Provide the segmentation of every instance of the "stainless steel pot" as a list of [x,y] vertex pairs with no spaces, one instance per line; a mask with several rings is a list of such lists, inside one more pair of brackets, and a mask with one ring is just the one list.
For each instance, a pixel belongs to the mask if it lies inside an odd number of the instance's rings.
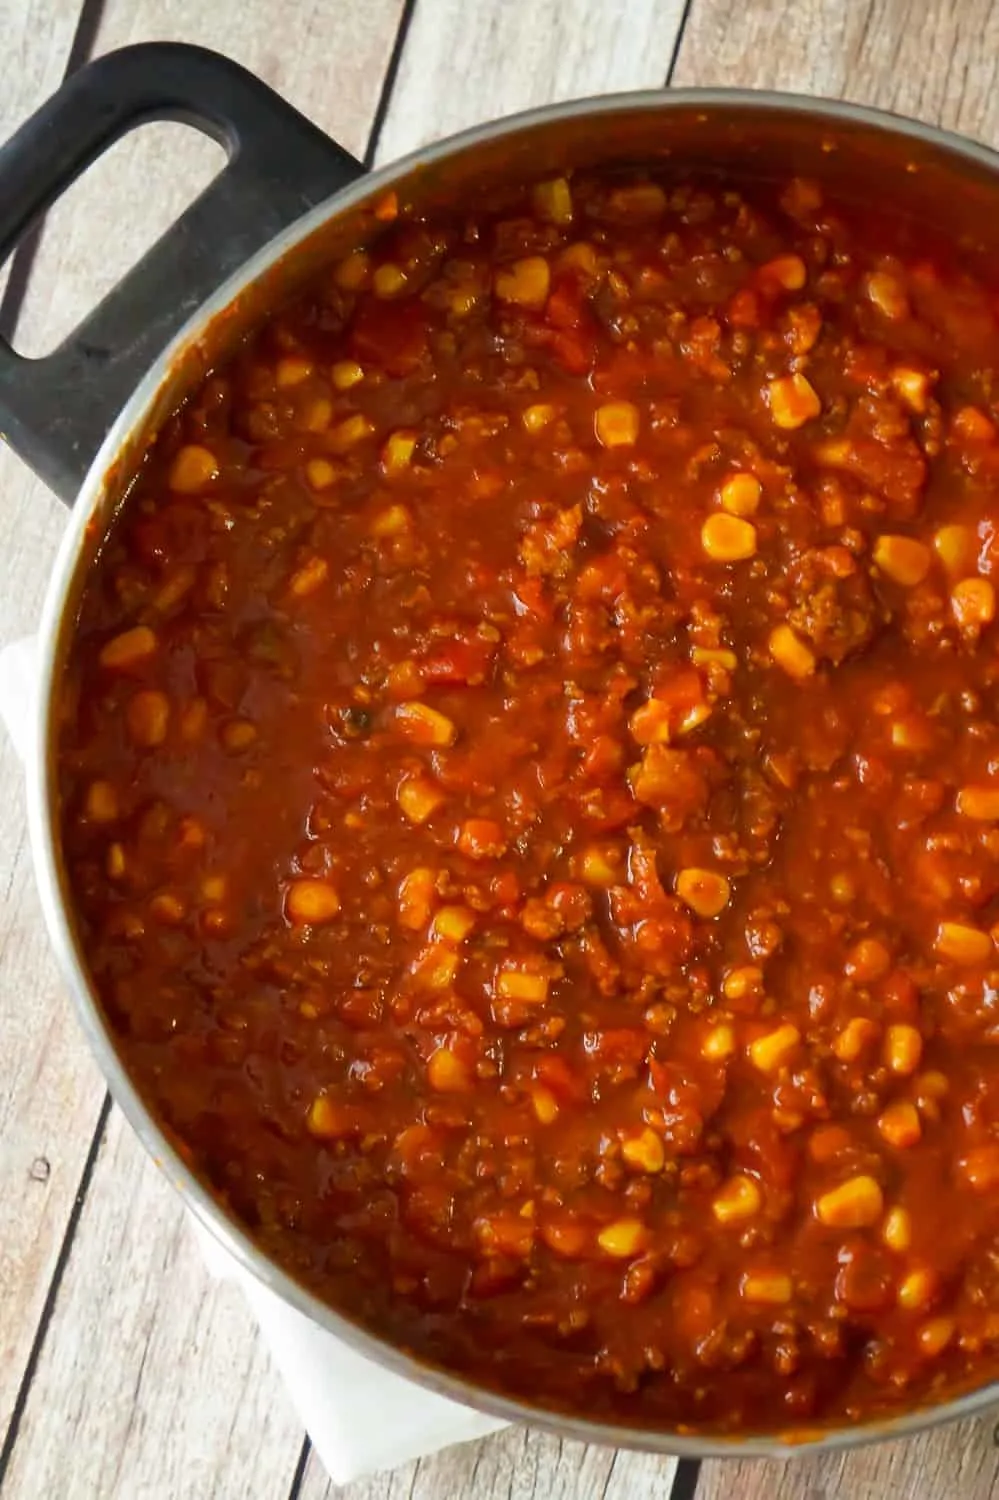
[[0,340],[0,432],[72,510],[44,607],[36,756],[29,766],[29,822],[38,882],[48,930],[89,1040],[120,1108],[195,1215],[244,1269],[292,1306],[372,1359],[451,1398],[504,1418],[537,1422],[566,1437],[684,1455],[768,1455],[845,1448],[971,1414],[999,1401],[997,1384],[885,1423],[809,1434],[712,1439],[597,1422],[523,1405],[413,1360],[322,1303],[270,1261],[185,1166],[150,1114],[123,1065],[91,984],[76,937],[60,850],[54,765],[55,695],[83,581],[109,521],[163,418],[248,329],[320,265],[378,231],[372,207],[391,188],[403,204],[466,203],[509,177],[625,159],[664,159],[695,171],[814,176],[856,196],[887,200],[938,238],[944,220],[947,239],[973,261],[999,252],[999,156],[955,136],[859,107],[774,94],[705,90],[637,93],[554,106],[477,128],[371,174],[250,74],[214,53],[174,44],[147,44],[111,54],[79,72],[0,152],[0,264],[33,221],[94,159],[129,129],[151,119],[181,119],[216,137],[230,153],[228,167],[66,343],[44,360],[24,361]]

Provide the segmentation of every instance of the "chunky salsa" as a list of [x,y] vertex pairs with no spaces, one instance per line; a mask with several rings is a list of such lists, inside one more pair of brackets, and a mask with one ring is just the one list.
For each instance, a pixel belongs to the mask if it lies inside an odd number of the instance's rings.
[[418,217],[385,196],[378,238],[340,261],[205,382],[161,432],[88,577],[65,679],[59,749],[63,847],[84,956],[130,1072],[187,1159],[269,1254],[332,1305],[421,1358],[543,1405],[647,1426],[740,1431],[845,1423],[929,1401],[999,1375],[999,661],[994,578],[999,559],[999,299],[912,223],[830,198],[817,182],[686,181],[654,169],[547,179],[465,216]]

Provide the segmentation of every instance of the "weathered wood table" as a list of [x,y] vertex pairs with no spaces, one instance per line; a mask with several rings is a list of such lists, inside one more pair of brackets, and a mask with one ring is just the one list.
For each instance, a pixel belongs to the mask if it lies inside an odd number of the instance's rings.
[[[0,742],[0,1492],[5,1500],[247,1500],[315,1500],[338,1492],[352,1500],[456,1500],[463,1496],[595,1500],[744,1497],[748,1500],[981,1500],[999,1493],[999,1460],[990,1419],[971,1420],[910,1441],[794,1464],[682,1464],[572,1444],[519,1428],[335,1493],[310,1449],[237,1291],[208,1277],[178,1200],[138,1147],[91,1062],[49,953],[31,877],[19,766],[8,744]],[[989,0],[496,0],[66,0],[0,0],[0,136],[4,137],[74,69],[96,54],[143,38],[182,38],[223,50],[250,66],[366,162],[384,161],[464,126],[551,100],[640,87],[703,84],[773,87],[876,103],[999,144],[999,4]],[[181,126],[150,126],[113,151],[57,208],[41,236],[1,277],[0,324],[29,355],[52,347],[207,181],[221,163],[218,150]],[[0,644],[33,630],[63,523],[60,507],[6,450],[0,449]]]

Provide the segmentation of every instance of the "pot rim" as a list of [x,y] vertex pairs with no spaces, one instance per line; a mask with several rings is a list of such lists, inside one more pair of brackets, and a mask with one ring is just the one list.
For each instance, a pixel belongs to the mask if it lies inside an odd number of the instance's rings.
[[55,730],[54,695],[66,609],[90,519],[112,484],[116,461],[135,432],[143,433],[171,369],[202,340],[206,328],[279,260],[333,218],[416,171],[491,142],[555,121],[649,112],[668,114],[681,109],[728,110],[807,117],[822,124],[864,126],[871,132],[935,147],[991,171],[999,191],[999,153],[955,133],[868,106],[794,93],[732,88],[680,88],[616,93],[539,107],[466,129],[367,174],[314,207],[246,261],[182,327],[138,385],[112,425],[88,472],[61,542],[44,603],[39,633],[40,671],[34,719],[35,749],[27,764],[28,827],[42,911],[63,979],[68,983],[82,1029],[114,1099],[145,1148],[199,1222],[231,1257],[242,1275],[252,1277],[278,1299],[374,1363],[443,1397],[498,1419],[534,1425],[564,1438],[680,1457],[790,1457],[797,1454],[839,1451],[913,1434],[985,1410],[999,1401],[999,1380],[968,1391],[945,1402],[854,1427],[818,1427],[800,1431],[725,1436],[632,1426],[533,1406],[416,1359],[322,1301],[271,1259],[213,1196],[177,1153],[132,1081],[119,1055],[73,937],[59,869],[57,799],[51,748]]

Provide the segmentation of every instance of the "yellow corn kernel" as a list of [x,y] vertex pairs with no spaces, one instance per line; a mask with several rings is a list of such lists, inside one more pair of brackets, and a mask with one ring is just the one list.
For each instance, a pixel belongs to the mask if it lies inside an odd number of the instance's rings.
[[239,718],[228,722],[222,730],[220,738],[224,749],[231,753],[238,753],[247,748],[256,741],[258,734],[256,727],[250,720]]
[[876,1179],[867,1174],[859,1174],[819,1197],[816,1204],[817,1217],[827,1227],[841,1229],[854,1229],[872,1226],[880,1219],[884,1207],[882,1190]]
[[759,1037],[751,1043],[748,1050],[750,1060],[761,1072],[772,1073],[786,1065],[797,1049],[801,1040],[801,1034],[797,1027],[789,1023],[784,1023],[773,1031]]
[[533,1004],[544,1003],[548,996],[549,981],[546,975],[515,969],[504,969],[498,974],[496,985],[498,995],[504,999]]
[[993,954],[993,943],[988,933],[962,923],[947,921],[939,924],[934,947],[939,956],[957,964],[971,966],[985,964]]
[[731,474],[723,481],[719,493],[719,498],[722,508],[730,514],[743,518],[749,517],[755,514],[759,506],[762,494],[762,487],[754,475],[739,472]]
[[629,730],[638,744],[645,745],[656,743],[667,744],[671,737],[671,722],[672,712],[669,705],[652,697],[637,708],[629,719]]
[[531,1090],[531,1102],[536,1117],[540,1123],[545,1125],[553,1123],[559,1113],[559,1104],[551,1090],[542,1085],[534,1085]]
[[329,425],[333,412],[333,403],[327,396],[318,396],[307,403],[299,415],[298,426],[305,431],[314,432],[325,432]]
[[342,290],[357,291],[367,284],[370,274],[370,257],[363,251],[358,250],[351,253],[335,268],[334,279]]
[[771,415],[776,426],[784,430],[797,429],[821,413],[821,403],[819,397],[805,376],[797,373],[775,379],[768,384],[768,398]]
[[954,415],[951,429],[953,434],[966,442],[983,443],[991,443],[996,435],[996,428],[988,416],[978,408],[969,405],[962,408]]
[[743,965],[730,970],[724,977],[722,983],[722,992],[726,999],[737,1002],[760,992],[762,988],[763,974],[761,969],[754,965]]
[[422,950],[413,963],[412,972],[421,989],[438,992],[447,990],[452,986],[459,966],[459,956],[451,946],[435,944]]
[[951,594],[951,607],[956,622],[960,628],[976,629],[990,623],[995,615],[995,594],[993,586],[987,579],[974,577],[964,579],[953,587]]
[[926,1321],[920,1328],[917,1336],[920,1349],[925,1356],[931,1358],[938,1356],[952,1339],[956,1330],[954,1319],[941,1316]]
[[534,309],[543,307],[547,299],[550,286],[550,270],[547,261],[542,256],[530,256],[516,261],[511,265],[497,271],[494,282],[495,292],[500,301]]
[[710,648],[693,646],[690,651],[691,664],[706,669],[713,667],[719,667],[728,672],[734,672],[738,665],[738,659],[735,653],[727,648]]
[[902,1253],[909,1249],[911,1244],[912,1230],[911,1216],[905,1208],[896,1205],[887,1212],[882,1229],[881,1238],[886,1247],[897,1253]]
[[645,1127],[638,1136],[629,1138],[622,1143],[621,1155],[630,1167],[649,1174],[661,1173],[665,1165],[665,1149],[661,1137],[649,1127]]
[[433,939],[456,945],[460,944],[474,928],[476,919],[474,912],[468,907],[461,905],[448,905],[440,908],[434,917],[431,927],[431,935]]
[[757,533],[752,523],[739,517],[725,513],[716,513],[709,516],[703,524],[701,532],[701,544],[704,552],[712,561],[727,563],[745,560],[754,556],[757,549]]
[[959,789],[956,799],[956,810],[962,815],[977,821],[999,821],[999,786],[977,785],[970,785]]
[[635,182],[616,187],[609,195],[609,206],[615,214],[627,217],[634,220],[653,220],[660,217],[666,211],[667,203],[666,193],[660,185],[650,182]]
[[891,1071],[901,1076],[907,1076],[915,1071],[919,1064],[922,1055],[923,1043],[921,1035],[915,1027],[905,1022],[889,1025],[886,1032],[884,1047],[884,1060]]
[[895,368],[891,374],[892,385],[899,398],[911,410],[921,415],[927,411],[930,378],[926,373],[911,367],[901,366]]
[[811,649],[795,632],[790,626],[785,624],[777,627],[771,632],[768,643],[769,653],[774,662],[793,678],[800,681],[812,676],[816,667],[816,659]]
[[291,355],[280,358],[275,368],[275,380],[278,388],[289,388],[304,382],[313,372],[314,367],[312,361],[301,355]]
[[154,896],[149,903],[150,914],[160,923],[170,926],[177,926],[182,922],[186,913],[186,908],[178,896],[170,892],[161,892]]
[[205,875],[200,884],[200,892],[203,899],[213,903],[218,903],[224,900],[228,892],[228,882],[225,876],[221,874]]
[[398,895],[400,924],[411,930],[423,930],[429,920],[435,893],[436,879],[434,871],[427,867],[416,867],[406,875],[400,883]]
[[83,810],[84,817],[90,822],[103,824],[115,822],[119,816],[119,802],[117,792],[112,784],[104,780],[96,780],[89,785],[85,795]]
[[120,843],[114,842],[108,847],[105,865],[106,873],[111,880],[120,880],[125,874],[127,863],[124,848]]
[[901,320],[907,316],[909,308],[908,298],[903,287],[896,277],[886,272],[875,272],[867,276],[866,289],[868,299],[883,315],[893,321]]
[[392,262],[385,262],[377,267],[373,273],[372,284],[375,295],[384,299],[395,297],[405,289],[407,282],[406,274],[400,266]]
[[337,1106],[327,1095],[319,1094],[313,1101],[306,1116],[306,1127],[311,1134],[321,1139],[332,1139],[351,1133],[347,1114],[342,1106]]
[[342,392],[352,388],[363,380],[364,376],[363,368],[358,362],[351,360],[342,360],[334,363],[331,369],[331,380],[335,389]]
[[640,1253],[648,1242],[648,1231],[640,1220],[633,1218],[622,1218],[611,1223],[604,1227],[597,1236],[597,1241],[601,1249],[607,1254],[615,1258],[629,1258]]
[[740,1224],[760,1211],[763,1202],[760,1188],[754,1179],[742,1174],[737,1174],[727,1180],[717,1191],[712,1201],[712,1211],[719,1224]]
[[592,278],[597,277],[599,270],[599,260],[594,246],[588,242],[582,241],[568,245],[559,255],[558,264],[560,268],[577,270]]
[[929,570],[931,559],[930,549],[921,542],[903,535],[884,534],[877,538],[873,551],[873,560],[884,574],[903,587],[913,587],[922,582]]
[[410,512],[404,505],[396,504],[388,507],[377,514],[372,521],[370,528],[371,534],[378,538],[397,536],[410,530],[412,523],[412,517]]
[[795,254],[780,255],[761,266],[758,273],[761,279],[774,283],[788,291],[797,291],[804,288],[807,278],[807,271],[804,261]]
[[599,887],[607,888],[621,883],[622,875],[620,863],[616,850],[609,851],[598,846],[590,846],[583,851],[580,860],[580,878],[587,884]]
[[877,1122],[880,1135],[892,1146],[898,1148],[906,1148],[916,1144],[921,1139],[921,1127],[918,1111],[909,1100],[895,1101],[883,1111]]
[[331,451],[336,454],[341,454],[346,452],[373,432],[373,427],[369,420],[359,413],[355,413],[339,423],[330,431],[326,440]]
[[166,740],[170,714],[170,701],[162,691],[151,689],[138,692],[130,700],[126,709],[126,721],[129,735],[135,745],[145,748],[152,748],[162,744]]
[[406,778],[400,783],[396,794],[398,805],[408,820],[416,825],[422,825],[442,806],[445,800],[444,794],[436,784],[424,776],[418,775]]
[[596,437],[603,447],[608,448],[633,446],[637,442],[640,426],[640,416],[637,408],[633,403],[626,401],[606,402],[596,409],[594,420],[594,428]]
[[158,648],[158,640],[153,630],[146,626],[136,626],[112,638],[101,649],[99,655],[100,665],[108,669],[117,670],[127,670],[144,662],[154,655]]
[[474,1085],[474,1075],[465,1063],[447,1047],[438,1047],[429,1058],[427,1066],[427,1077],[431,1088],[440,1093],[454,1093],[466,1091]]
[[444,714],[419,701],[410,701],[399,704],[395,711],[395,724],[400,734],[409,741],[425,746],[446,747],[453,744],[457,733],[455,724]]
[[952,524],[940,528],[934,533],[933,546],[941,563],[950,575],[966,575],[974,570],[978,553],[977,539],[973,528],[964,525]]
[[552,405],[545,403],[537,403],[526,408],[521,414],[521,422],[526,431],[533,434],[542,430],[551,423],[555,416],[555,409]]
[[757,1304],[780,1306],[787,1305],[793,1298],[793,1285],[791,1277],[785,1273],[771,1270],[745,1272],[740,1281],[740,1293],[746,1301]]
[[713,871],[691,867],[679,872],[676,881],[676,893],[690,909],[703,918],[712,918],[718,915],[728,903],[731,893],[730,883],[725,876]]
[[832,1049],[835,1055],[840,1061],[849,1062],[855,1061],[864,1049],[878,1034],[878,1024],[868,1017],[852,1017],[833,1040]]
[[312,489],[319,491],[329,488],[335,480],[336,472],[333,465],[327,460],[319,458],[314,458],[307,461],[305,468],[306,479]]
[[908,1273],[899,1284],[897,1298],[899,1306],[908,1311],[922,1311],[929,1307],[937,1291],[939,1283],[936,1273],[929,1268],[919,1268]]
[[416,445],[416,435],[413,431],[400,430],[391,434],[386,441],[381,454],[381,463],[386,474],[391,475],[402,472],[410,464]]
[[723,1061],[734,1054],[736,1046],[735,1034],[732,1025],[721,1023],[709,1028],[701,1044],[700,1053],[705,1060],[716,1062]]
[[289,581],[289,592],[296,597],[306,597],[320,587],[329,575],[329,565],[324,557],[314,556],[293,573]]
[[219,476],[219,468],[214,454],[203,445],[189,444],[179,449],[172,462],[168,477],[168,486],[172,492],[182,494],[195,494],[201,492]]
[[570,224],[573,214],[573,205],[569,183],[565,177],[558,177],[536,183],[532,191],[532,202],[536,216],[546,222],[562,225]]
[[333,920],[340,910],[340,901],[336,889],[325,880],[310,878],[300,878],[289,883],[285,897],[285,914],[292,925],[320,925]]

